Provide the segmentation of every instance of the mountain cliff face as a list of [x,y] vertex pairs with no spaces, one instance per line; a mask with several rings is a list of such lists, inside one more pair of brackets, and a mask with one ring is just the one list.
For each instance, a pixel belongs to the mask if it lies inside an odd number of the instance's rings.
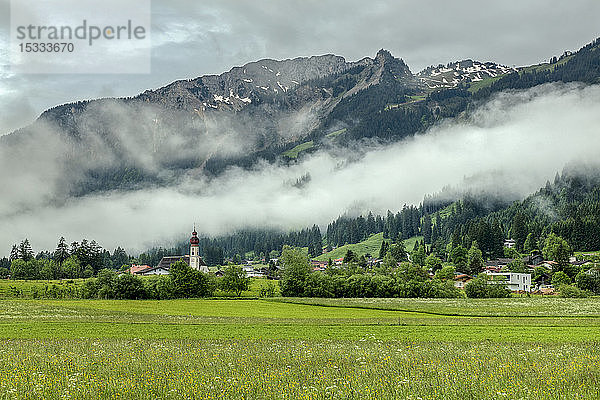
[[[266,59],[236,67],[220,75],[210,75],[188,80],[177,81],[156,90],[150,90],[132,98],[104,99],[66,104],[49,109],[32,125],[0,139],[5,144],[19,145],[24,139],[44,132],[62,138],[65,166],[80,173],[77,186],[67,190],[78,195],[91,191],[121,188],[146,182],[157,183],[186,171],[216,174],[231,165],[249,166],[259,158],[273,160],[287,149],[303,141],[324,137],[337,125],[349,128],[364,119],[361,115],[375,112],[389,102],[405,102],[405,94],[413,94],[421,90],[421,85],[403,61],[393,57],[388,51],[380,50],[375,57],[348,63],[340,56],[328,55],[279,61]],[[364,97],[366,93],[373,93],[379,102],[373,102]],[[361,108],[361,112],[351,112],[355,108]]]
[[352,62],[335,55],[314,56],[280,61],[265,59],[234,68],[222,74],[177,81],[159,89],[146,91],[132,98],[106,99],[65,104],[48,110],[32,125],[0,138],[0,146],[22,150],[33,138],[50,137],[55,143],[51,151],[60,154],[65,171],[64,192],[70,195],[84,195],[93,191],[124,189],[147,184],[161,184],[184,174],[215,176],[231,166],[251,167],[259,160],[292,162],[299,154],[328,146],[344,147],[371,138],[381,141],[395,141],[424,130],[441,119],[455,117],[464,112],[474,96],[479,99],[499,90],[524,87],[556,80],[594,82],[599,78],[597,41],[576,53],[547,64],[517,70],[497,64],[466,60],[428,68],[414,75],[402,59],[396,58],[386,50],[380,50],[375,57]]
[[238,111],[247,106],[267,101],[278,95],[284,94],[309,80],[331,75],[342,73],[351,67],[353,63],[347,63],[343,57],[331,55],[303,58],[279,61],[267,59],[247,64],[241,67],[236,67],[227,72],[220,75],[209,75],[185,81],[177,81],[160,89],[145,92],[139,96],[140,100],[163,105],[167,107],[181,109],[192,112],[201,113],[210,109],[226,111]]

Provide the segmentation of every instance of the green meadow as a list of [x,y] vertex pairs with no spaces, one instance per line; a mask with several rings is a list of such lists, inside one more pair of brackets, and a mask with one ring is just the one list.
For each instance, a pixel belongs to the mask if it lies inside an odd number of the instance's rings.
[[[344,257],[348,250],[350,250],[358,256],[369,254],[374,257],[377,257],[383,241],[383,233],[377,233],[369,236],[368,238],[361,242],[353,244],[347,244],[339,247],[329,252],[322,254],[314,259],[321,261],[327,261],[330,257],[332,260]],[[405,248],[410,251],[414,248],[415,242],[423,240],[423,236],[415,236],[405,240],[404,241]]]
[[598,399],[597,382],[600,377],[600,298],[576,299],[515,297],[507,299],[245,299],[130,300],[64,300],[16,299],[0,301],[0,399],[65,398],[178,399],[182,398],[231,399],[487,399],[510,398],[537,399]]

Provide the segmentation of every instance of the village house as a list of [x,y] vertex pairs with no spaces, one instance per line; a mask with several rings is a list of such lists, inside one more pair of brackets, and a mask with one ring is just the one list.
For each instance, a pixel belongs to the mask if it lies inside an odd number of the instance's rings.
[[580,267],[582,266],[591,265],[592,263],[591,261],[587,260],[579,260],[573,259],[575,260],[570,260],[570,264],[574,266]]
[[140,265],[132,264],[130,268],[128,269],[127,270],[128,273],[132,275],[137,275],[142,271],[147,269],[151,267],[147,265]]
[[509,249],[514,249],[516,246],[516,241],[513,239],[508,239],[504,241],[504,247],[511,248]]
[[312,260],[311,263],[315,270],[317,270],[317,267],[320,271],[321,269],[323,270],[328,267],[328,262],[324,261],[322,261]]
[[466,284],[472,279],[472,277],[466,274],[459,274],[455,276],[454,281],[454,286],[459,289],[464,289]]
[[138,272],[137,275],[149,276],[152,275],[167,275],[169,274],[169,270],[163,267],[157,266],[155,267],[149,267],[145,269]]
[[266,274],[261,270],[257,270],[250,264],[246,264],[248,265],[243,265],[242,268],[244,271],[247,278],[260,278],[265,277]]
[[486,271],[486,273],[490,279],[488,280],[488,284],[504,284],[509,289],[514,292],[531,292],[531,274],[525,273],[503,272],[494,272]]
[[535,253],[526,256],[523,258],[523,262],[525,265],[536,266],[537,266],[544,262],[543,257],[540,253]]
[[502,269],[515,260],[511,258],[498,258],[498,259],[486,261],[485,263],[484,272],[489,272],[498,273],[502,271]]
[[554,261],[543,261],[540,265],[550,270],[553,270],[557,268],[558,267],[558,263]]

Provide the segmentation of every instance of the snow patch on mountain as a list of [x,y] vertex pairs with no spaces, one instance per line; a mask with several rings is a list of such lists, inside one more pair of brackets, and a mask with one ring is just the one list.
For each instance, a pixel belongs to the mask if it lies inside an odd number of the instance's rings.
[[462,60],[445,65],[431,66],[420,72],[417,75],[421,82],[426,85],[429,89],[438,89],[455,88],[460,84],[481,81],[485,79],[492,78],[518,71],[516,69],[491,62],[482,62],[470,60]]

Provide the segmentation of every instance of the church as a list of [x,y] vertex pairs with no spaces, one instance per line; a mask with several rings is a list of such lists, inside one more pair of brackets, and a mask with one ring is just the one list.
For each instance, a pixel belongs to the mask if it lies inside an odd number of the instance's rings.
[[199,254],[199,239],[195,227],[190,240],[190,251],[188,255],[182,256],[166,256],[162,258],[157,267],[155,267],[150,270],[143,271],[144,275],[149,274],[155,275],[168,273],[170,266],[178,261],[182,260],[188,264],[192,268],[201,272],[208,273],[209,269]]

